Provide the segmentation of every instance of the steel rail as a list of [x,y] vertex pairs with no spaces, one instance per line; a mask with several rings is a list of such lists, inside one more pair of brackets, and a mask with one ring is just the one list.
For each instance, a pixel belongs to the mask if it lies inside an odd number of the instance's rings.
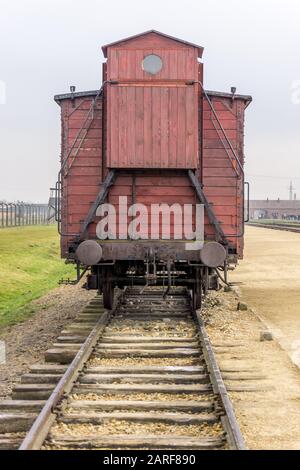
[[200,340],[203,350],[204,357],[209,371],[214,392],[220,396],[221,403],[225,414],[221,418],[222,423],[227,434],[227,440],[231,450],[246,450],[245,443],[240,428],[236,419],[232,404],[227,392],[213,349],[199,312],[196,312],[196,318],[200,335]]
[[275,230],[288,231],[295,233],[299,233],[300,231],[300,225],[299,223],[299,227],[294,226],[286,224],[287,225],[281,224],[264,224],[249,222],[251,223],[247,223],[247,225],[252,226],[258,227],[271,229]]
[[55,408],[66,393],[70,392],[76,379],[81,371],[86,361],[90,355],[95,345],[109,318],[109,314],[107,312],[102,314],[96,325],[80,348],[75,357],[58,383],[45,404],[42,410],[36,419],[18,450],[36,450],[40,448],[44,441],[50,429],[56,418],[54,411]]
[[78,351],[76,355],[59,381],[36,419],[27,434],[20,446],[18,450],[39,450],[47,436],[49,430],[56,419],[55,408],[64,397],[67,394],[72,390],[74,384],[91,354],[102,332],[119,304],[120,299],[124,294],[123,292],[119,297],[113,310],[104,312],[100,317],[96,324]]
[[[40,413],[34,422],[20,446],[18,450],[37,450],[41,448],[52,426],[57,418],[57,413],[60,413],[66,404],[65,398],[69,395],[74,385],[82,372],[87,361],[94,350],[99,340],[104,329],[124,298],[125,291],[119,296],[114,308],[110,313],[106,311],[102,314],[97,323],[79,350],[43,407]],[[235,416],[232,404],[228,395],[213,349],[206,331],[199,311],[195,311],[191,308],[192,317],[197,326],[199,341],[199,351],[203,356],[208,371],[213,392],[216,398],[216,412],[219,417],[223,427],[228,447],[231,450],[245,450],[246,448],[244,440]]]

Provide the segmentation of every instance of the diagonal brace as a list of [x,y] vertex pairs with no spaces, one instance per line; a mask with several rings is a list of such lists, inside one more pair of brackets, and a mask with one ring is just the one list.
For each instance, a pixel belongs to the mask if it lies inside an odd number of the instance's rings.
[[199,181],[195,174],[192,170],[188,170],[188,174],[189,178],[195,189],[198,197],[200,201],[204,206],[206,210],[210,222],[213,226],[217,237],[217,242],[226,242],[226,238],[222,228],[219,222],[216,217],[214,212],[209,203],[203,191]]
[[114,170],[110,170],[107,175],[96,198],[91,207],[85,220],[84,221],[81,232],[80,237],[81,241],[83,239],[88,228],[95,216],[98,206],[103,203],[108,193],[110,187],[114,182],[115,177],[116,175],[116,171]]

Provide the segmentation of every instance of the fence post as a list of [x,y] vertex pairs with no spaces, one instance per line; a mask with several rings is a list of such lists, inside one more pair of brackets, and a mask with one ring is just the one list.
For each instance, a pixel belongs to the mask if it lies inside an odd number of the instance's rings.
[[4,206],[3,202],[0,203],[1,207],[1,227],[5,226],[4,225],[3,223],[4,219]]
[[0,201],[0,228],[9,227],[14,227],[32,225],[48,224],[48,213],[51,207],[46,204],[30,204],[22,202],[6,202]]

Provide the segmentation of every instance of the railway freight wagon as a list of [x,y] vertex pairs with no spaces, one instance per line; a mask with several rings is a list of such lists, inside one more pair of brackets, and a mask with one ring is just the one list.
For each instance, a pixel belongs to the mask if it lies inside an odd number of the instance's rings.
[[112,308],[114,288],[129,285],[165,285],[164,295],[168,295],[173,284],[186,286],[191,290],[194,308],[200,307],[203,293],[208,289],[217,287],[218,276],[227,276],[228,265],[235,265],[243,253],[243,246],[245,194],[243,141],[245,109],[251,101],[251,96],[237,95],[233,87],[230,93],[207,91],[203,86],[202,47],[153,30],[104,46],[103,82],[99,91],[76,92],[73,86],[70,93],[54,96],[61,109],[62,139],[61,168],[56,186],[57,216],[61,238],[61,256],[77,264],[77,279],[88,270],[87,288],[102,291],[105,308]]

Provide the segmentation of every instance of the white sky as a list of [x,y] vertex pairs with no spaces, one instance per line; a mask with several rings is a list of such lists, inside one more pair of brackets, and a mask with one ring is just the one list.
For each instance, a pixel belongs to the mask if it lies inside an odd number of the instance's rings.
[[[229,91],[231,86],[237,86],[237,93],[252,94],[253,102],[247,110],[245,132],[246,173],[251,184],[251,198],[288,198],[288,186],[291,178],[300,199],[300,105],[292,102],[292,83],[298,80],[300,90],[300,0],[225,0],[115,0],[111,1],[91,0],[18,0],[0,0],[0,199],[38,201],[47,201],[50,187],[56,180],[60,150],[60,121],[59,108],[53,100],[53,94],[68,92],[70,85],[76,85],[77,91],[99,88],[101,81],[102,45],[150,29],[156,29],[171,35],[202,45],[205,49],[203,56],[206,88],[221,91]],[[6,104],[1,104],[2,96],[4,83],[6,88]]]

